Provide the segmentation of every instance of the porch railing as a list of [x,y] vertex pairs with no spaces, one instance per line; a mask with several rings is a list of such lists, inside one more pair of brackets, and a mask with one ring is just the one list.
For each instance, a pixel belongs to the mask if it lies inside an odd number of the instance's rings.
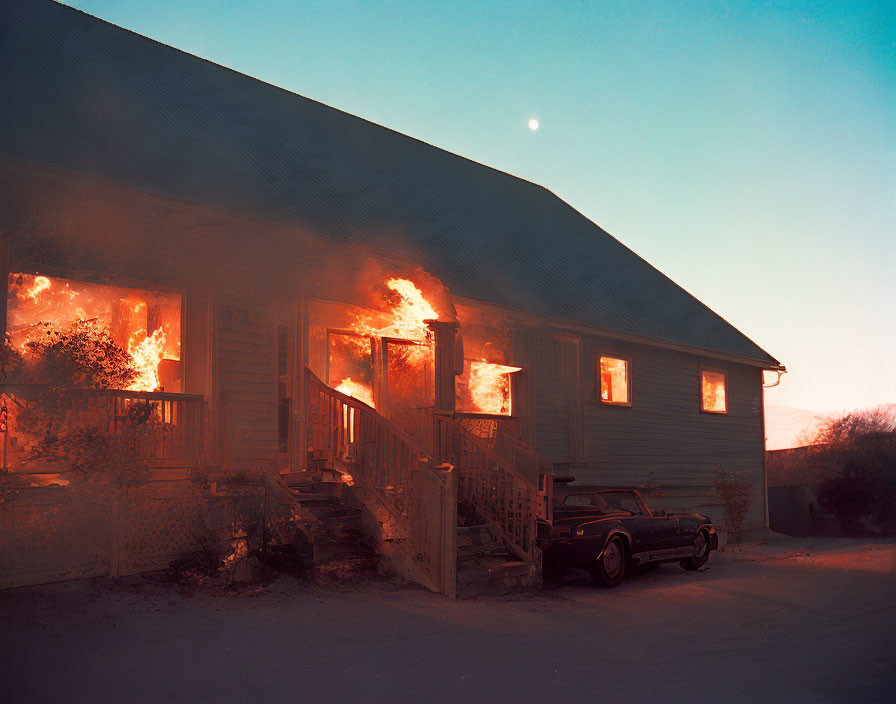
[[550,476],[554,470],[552,464],[531,445],[526,441],[521,432],[519,418],[507,416],[456,413],[454,417],[463,429],[479,438],[496,454],[516,469],[526,478],[540,486],[543,476]]
[[527,561],[533,559],[535,554],[536,523],[540,519],[549,520],[549,508],[546,491],[541,491],[536,483],[528,479],[507,460],[499,455],[482,439],[468,431],[455,419],[443,414],[435,414],[434,440],[437,456],[455,466],[458,474],[458,499],[467,502],[484,518],[496,524],[503,534],[504,540],[517,557]]
[[6,410],[6,417],[0,425],[3,447],[4,470],[8,468],[7,463],[21,455],[21,438],[17,436],[16,417],[32,403],[50,404],[50,432],[64,432],[66,428],[87,428],[111,435],[132,433],[134,460],[152,467],[188,467],[198,465],[202,444],[203,397],[196,395],[104,389],[76,389],[54,390],[45,385],[18,384],[0,386],[0,407]]
[[392,534],[403,544],[411,543],[406,551],[438,590],[453,595],[455,588],[456,540],[456,509],[457,495],[452,468],[446,464],[441,470],[432,456],[399,428],[366,404],[332,389],[306,368],[307,414],[307,447],[312,459],[341,462],[363,489],[372,493],[376,500],[391,515],[376,517],[383,525],[393,524]]

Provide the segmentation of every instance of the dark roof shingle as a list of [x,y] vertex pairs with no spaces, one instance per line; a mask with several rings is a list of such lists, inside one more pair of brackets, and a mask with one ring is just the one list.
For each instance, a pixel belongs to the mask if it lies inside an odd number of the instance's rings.
[[398,237],[413,243],[426,269],[443,280],[454,294],[616,331],[773,365],[778,362],[731,325],[548,190],[377,125],[166,46],[48,0],[7,0],[0,12],[3,109],[0,150],[7,155],[308,227],[337,242],[358,241],[385,249]]

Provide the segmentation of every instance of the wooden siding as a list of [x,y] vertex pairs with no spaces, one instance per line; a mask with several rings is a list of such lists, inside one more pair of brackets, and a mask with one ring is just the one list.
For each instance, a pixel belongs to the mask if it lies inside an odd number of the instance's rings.
[[534,387],[535,445],[540,452],[554,462],[568,462],[570,457],[569,406],[565,386],[561,383],[560,362],[562,353],[560,340],[553,336],[533,336],[532,367],[530,382]]
[[[744,529],[763,528],[765,521],[761,369],[754,367],[687,354],[661,348],[585,335],[582,339],[578,373],[581,380],[581,419],[574,417],[579,411],[566,388],[566,380],[576,375],[565,367],[573,357],[562,353],[565,338],[543,331],[531,334],[535,393],[535,439],[538,450],[556,462],[570,463],[568,471],[582,483],[616,486],[648,486],[652,505],[663,509],[685,509],[710,514],[717,522],[723,522],[723,509],[714,488],[717,479],[729,472],[750,482],[751,501]],[[617,406],[600,403],[597,354],[621,356],[631,360],[631,406]],[[728,414],[712,414],[700,412],[699,371],[701,367],[728,372]],[[583,430],[584,457],[578,462],[570,441],[580,420]]]
[[276,349],[276,326],[265,319],[259,311],[220,304],[217,317],[215,372],[217,391],[221,406],[222,462],[234,468],[247,469],[259,463],[272,460],[278,453],[278,423]]

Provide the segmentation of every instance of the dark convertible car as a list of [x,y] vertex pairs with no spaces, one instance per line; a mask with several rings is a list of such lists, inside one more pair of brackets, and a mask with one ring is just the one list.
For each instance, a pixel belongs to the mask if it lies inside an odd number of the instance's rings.
[[557,575],[563,568],[579,568],[587,570],[598,584],[609,587],[619,584],[630,567],[652,563],[679,561],[682,567],[694,571],[706,563],[712,551],[718,549],[718,537],[710,518],[696,514],[656,512],[650,510],[636,489],[603,489],[592,487],[555,484],[552,524],[540,526],[539,544],[543,551],[545,575]]

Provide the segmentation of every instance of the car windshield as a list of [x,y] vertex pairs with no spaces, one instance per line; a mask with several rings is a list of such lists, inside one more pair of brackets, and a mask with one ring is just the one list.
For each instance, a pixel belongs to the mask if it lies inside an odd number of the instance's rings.
[[583,509],[595,511],[601,513],[613,513],[621,511],[627,513],[638,514],[642,513],[641,507],[633,493],[625,491],[604,491],[602,492],[586,492],[569,494],[562,499],[562,507],[569,509]]

